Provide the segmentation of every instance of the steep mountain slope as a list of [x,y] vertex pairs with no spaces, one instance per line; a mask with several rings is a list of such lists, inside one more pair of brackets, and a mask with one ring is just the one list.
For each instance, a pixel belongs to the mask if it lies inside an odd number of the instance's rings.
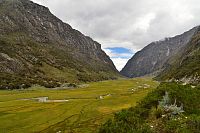
[[190,42],[175,55],[170,59],[166,65],[167,66],[164,71],[157,76],[157,79],[162,80],[177,80],[188,83],[192,83],[196,84],[200,83],[200,28],[199,26],[197,30],[195,33]]
[[38,84],[51,87],[56,86],[63,82],[93,81],[114,78],[118,77],[118,72],[110,58],[103,52],[99,43],[84,35],[59,19],[50,13],[49,9],[43,6],[34,3],[28,0],[0,0],[0,88],[8,88],[28,86],[32,84]]
[[197,27],[194,28],[180,35],[170,38],[166,38],[165,40],[154,42],[150,44],[144,48],[140,51],[135,54],[128,62],[123,69],[122,68],[121,74],[128,77],[135,77],[142,76],[150,74],[156,74],[160,72],[165,68],[166,62],[168,62],[171,57],[172,57],[189,42],[196,31],[197,29]]

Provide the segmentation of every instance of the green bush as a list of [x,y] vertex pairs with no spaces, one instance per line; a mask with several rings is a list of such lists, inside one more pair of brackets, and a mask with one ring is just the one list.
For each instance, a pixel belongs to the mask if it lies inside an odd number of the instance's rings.
[[191,131],[193,133],[200,133],[200,116],[198,115],[192,115],[188,117],[186,122],[187,128],[187,130]]
[[[166,133],[200,133],[200,99],[199,101],[200,93],[200,87],[193,88],[189,85],[183,86],[185,85],[181,85],[174,83],[161,83],[159,87],[155,90],[147,95],[140,103],[138,103],[136,107],[125,110],[115,114],[115,117],[111,120],[107,121],[106,123],[102,125],[99,131],[101,133],[143,133],[147,132]],[[166,92],[168,92],[168,96],[172,103],[176,99],[176,104],[179,108],[183,103],[183,107],[184,113],[174,115],[174,117],[165,117],[161,116],[166,113],[161,109],[163,108],[158,107],[159,103],[162,99]]]

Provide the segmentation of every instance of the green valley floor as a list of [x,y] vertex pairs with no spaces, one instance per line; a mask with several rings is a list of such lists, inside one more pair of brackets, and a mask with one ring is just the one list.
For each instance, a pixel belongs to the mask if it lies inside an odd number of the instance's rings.
[[106,121],[107,119],[112,118],[114,113],[127,108],[134,106],[150,92],[158,86],[158,82],[154,81],[150,78],[136,78],[132,79],[128,79],[112,80],[99,82],[89,83],[78,88],[66,89],[50,89],[37,86],[24,90],[16,90],[0,91],[0,133],[22,133],[37,132],[44,133],[48,132],[57,133],[65,132],[67,133],[71,132],[76,133],[92,133],[97,131],[100,125]]

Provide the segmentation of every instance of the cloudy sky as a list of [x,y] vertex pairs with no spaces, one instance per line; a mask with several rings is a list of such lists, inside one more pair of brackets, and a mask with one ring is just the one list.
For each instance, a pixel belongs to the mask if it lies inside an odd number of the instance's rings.
[[55,15],[65,22],[69,24],[74,28],[91,37],[102,44],[102,47],[111,58],[116,66],[119,71],[132,56],[136,52],[153,41],[160,40],[166,37],[170,37],[184,32],[190,29],[195,26],[200,25],[200,0],[32,0],[35,2],[48,7],[54,15]]

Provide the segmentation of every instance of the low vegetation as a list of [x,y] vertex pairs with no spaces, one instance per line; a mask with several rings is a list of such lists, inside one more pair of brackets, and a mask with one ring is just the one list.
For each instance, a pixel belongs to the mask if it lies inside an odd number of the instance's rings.
[[100,82],[96,82],[87,84],[80,85],[70,84],[65,84],[60,87],[55,88],[51,89],[38,86],[33,86],[27,89],[7,90],[0,90],[0,132],[4,132],[8,133],[13,132],[17,133],[32,132],[38,132],[42,133],[51,132],[59,132],[88,133],[92,133],[96,132],[100,125],[108,119],[113,117],[113,113],[117,112],[123,109],[133,107],[143,98],[150,92],[155,89],[158,85],[158,83],[149,78],[138,78],[134,79],[130,79],[112,80]]
[[132,108],[123,110],[120,112],[115,114],[114,118],[109,120],[104,124],[101,127],[99,131],[101,133],[159,133],[199,133],[200,129],[200,103],[199,99],[200,95],[200,87],[192,87],[189,85],[180,85],[176,83],[162,83],[159,87],[152,92],[147,95],[137,106]]

